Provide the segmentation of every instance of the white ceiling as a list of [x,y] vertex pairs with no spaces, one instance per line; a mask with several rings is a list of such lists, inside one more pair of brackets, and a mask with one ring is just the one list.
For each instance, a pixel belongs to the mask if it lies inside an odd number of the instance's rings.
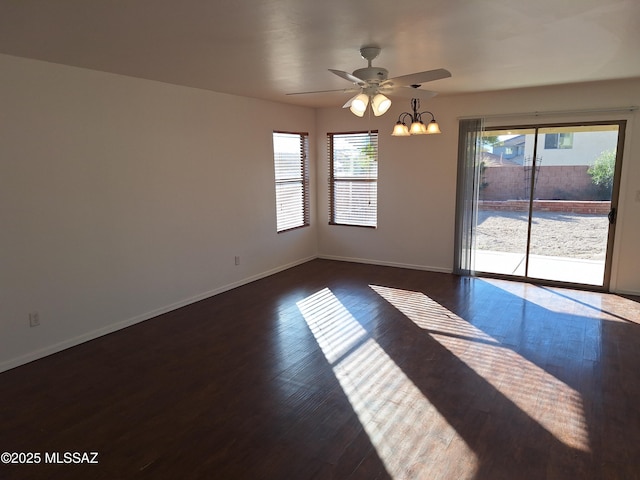
[[291,92],[349,88],[350,83],[328,72],[328,67],[349,72],[367,65],[358,53],[361,45],[374,44],[383,48],[373,65],[388,68],[390,77],[438,68],[446,68],[454,75],[422,86],[443,94],[636,77],[640,77],[640,0],[155,0],[0,0],[0,53],[43,60],[199,88],[309,106],[340,106],[350,96],[343,94],[284,95]]

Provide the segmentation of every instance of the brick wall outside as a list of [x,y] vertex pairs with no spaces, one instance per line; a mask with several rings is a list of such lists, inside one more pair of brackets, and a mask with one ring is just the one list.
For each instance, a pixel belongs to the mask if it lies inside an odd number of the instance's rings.
[[[551,200],[534,200],[533,205],[534,211],[560,212],[566,213],[607,215],[611,207],[611,202],[607,201],[573,201]],[[486,210],[511,211],[524,212],[528,211],[530,201],[522,200],[494,201],[479,201],[479,210]]]
[[[536,187],[534,197],[538,199],[561,200],[597,200],[597,192],[587,171],[588,166],[541,166],[537,173]],[[524,199],[528,198],[530,182],[530,171],[521,166],[493,166],[485,168],[482,180],[485,186],[480,193],[480,198],[484,200],[505,200]]]

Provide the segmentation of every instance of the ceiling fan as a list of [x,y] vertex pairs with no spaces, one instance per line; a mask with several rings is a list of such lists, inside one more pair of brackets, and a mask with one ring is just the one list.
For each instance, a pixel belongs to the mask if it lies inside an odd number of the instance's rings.
[[445,69],[435,69],[396,77],[388,78],[388,69],[372,66],[372,60],[378,56],[381,49],[375,46],[366,46],[359,49],[361,56],[368,61],[368,67],[358,69],[351,73],[339,70],[328,69],[334,74],[354,84],[352,88],[344,89],[291,93],[290,95],[336,92],[357,94],[344,103],[343,108],[350,108],[351,112],[360,117],[364,116],[369,103],[375,116],[379,116],[385,113],[391,106],[391,101],[386,95],[408,98],[428,99],[436,95],[436,92],[418,89],[424,83],[450,77],[451,73]]

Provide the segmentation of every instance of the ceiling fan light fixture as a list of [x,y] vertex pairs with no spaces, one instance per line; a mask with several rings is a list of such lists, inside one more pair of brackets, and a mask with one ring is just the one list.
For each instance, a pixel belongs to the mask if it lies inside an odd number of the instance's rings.
[[392,102],[389,98],[382,94],[378,93],[373,98],[371,103],[373,112],[375,116],[380,116],[384,114],[390,107]]
[[[351,73],[342,70],[328,69],[331,73],[351,83],[352,87],[348,89],[326,90],[291,93],[286,95],[295,95],[317,93],[340,92],[344,93],[360,91],[342,107],[349,108],[353,114],[359,117],[363,117],[369,105],[375,116],[381,116],[388,111],[392,103],[390,99],[380,92],[384,92],[392,96],[397,94],[402,97],[416,96],[426,99],[430,98],[437,93],[424,90],[414,91],[424,83],[451,77],[451,73],[447,70],[442,68],[389,78],[387,69],[372,65],[372,61],[380,54],[381,48],[376,45],[367,45],[360,47],[360,54],[367,62],[367,67],[357,69]],[[409,124],[413,122],[407,121],[402,123]]]
[[350,111],[354,114],[359,117],[363,117],[368,105],[369,101],[369,96],[363,93],[360,93],[351,100]]

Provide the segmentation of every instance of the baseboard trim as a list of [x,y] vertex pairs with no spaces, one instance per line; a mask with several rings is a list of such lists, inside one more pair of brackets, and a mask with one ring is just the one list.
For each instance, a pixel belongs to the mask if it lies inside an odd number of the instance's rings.
[[327,255],[318,255],[318,258],[323,259],[367,264],[393,267],[442,273],[452,273],[454,270],[440,267],[427,266],[425,265],[408,264],[396,262],[392,262],[369,259],[352,257],[346,257]]
[[113,323],[99,329],[91,331],[63,341],[0,363],[0,373],[20,366],[103,336],[156,317],[208,298],[286,270],[318,258],[316,255],[292,262],[220,287],[145,313],[134,317]]
[[622,290],[615,290],[611,292],[611,293],[619,295],[623,295],[636,296],[640,297],[640,291]]

